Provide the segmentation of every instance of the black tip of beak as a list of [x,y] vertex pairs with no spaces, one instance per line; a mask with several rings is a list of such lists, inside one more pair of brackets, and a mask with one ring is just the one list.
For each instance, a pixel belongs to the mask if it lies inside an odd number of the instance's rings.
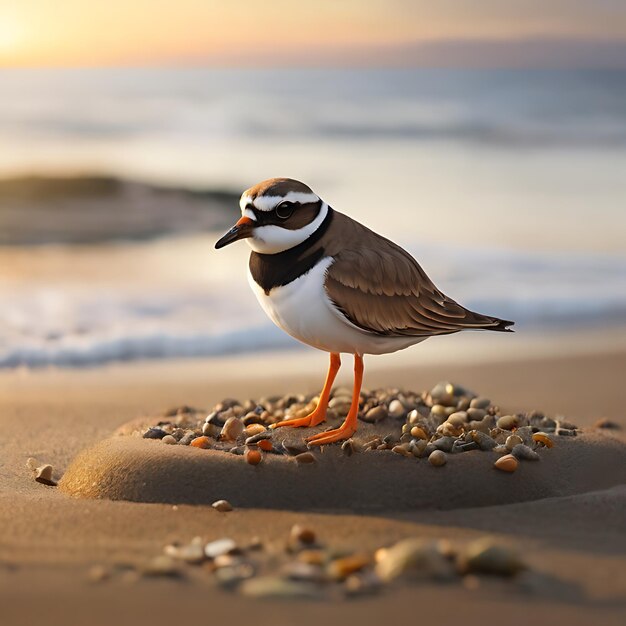
[[238,240],[252,236],[253,225],[249,224],[234,225],[228,232],[215,243],[215,249],[220,249]]

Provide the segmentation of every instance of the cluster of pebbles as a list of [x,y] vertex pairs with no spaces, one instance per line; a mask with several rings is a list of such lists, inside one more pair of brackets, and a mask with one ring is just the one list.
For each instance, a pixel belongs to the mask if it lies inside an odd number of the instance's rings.
[[[429,391],[420,393],[395,389],[363,390],[360,397],[359,420],[376,425],[376,431],[390,431],[385,435],[372,435],[363,440],[351,439],[341,443],[343,453],[348,456],[358,452],[389,451],[410,459],[427,459],[435,468],[445,465],[449,456],[474,450],[495,452],[500,455],[493,466],[505,472],[515,472],[520,461],[536,461],[540,459],[539,449],[552,447],[555,438],[577,436],[576,426],[564,420],[553,419],[538,411],[506,415],[487,398],[478,395],[456,384],[441,381]],[[293,456],[298,463],[315,463],[317,458],[304,443],[294,444],[276,438],[273,426],[281,420],[308,415],[317,406],[318,396],[286,395],[245,401],[226,399],[217,404],[209,413],[185,406],[169,410],[158,423],[142,433],[144,438],[155,439],[170,445],[187,445],[199,448],[227,451],[241,456],[253,466],[261,463],[266,453]],[[351,391],[344,388],[336,388],[331,395],[327,417],[332,429],[347,412],[351,402]]]
[[[223,588],[256,598],[280,598],[327,599],[370,595],[395,582],[444,582],[461,584],[474,590],[486,576],[514,579],[527,568],[515,549],[487,536],[456,547],[446,540],[429,540],[421,538],[409,538],[373,551],[340,549],[326,546],[319,542],[314,529],[295,524],[286,538],[266,544],[255,538],[243,546],[227,536],[209,541],[197,536],[187,543],[173,543],[165,546],[163,552],[133,571],[136,577],[178,577],[207,575],[211,581]],[[94,582],[110,577],[106,568],[98,566],[89,573]]]

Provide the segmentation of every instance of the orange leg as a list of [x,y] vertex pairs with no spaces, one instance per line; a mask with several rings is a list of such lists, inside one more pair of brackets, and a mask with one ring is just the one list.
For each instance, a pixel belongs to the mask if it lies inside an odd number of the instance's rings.
[[274,424],[270,427],[275,428],[286,426],[295,427],[310,427],[315,426],[323,422],[326,418],[327,409],[330,395],[333,384],[341,364],[340,355],[337,353],[330,353],[330,364],[325,383],[318,402],[317,406],[314,411],[305,417],[288,419]]
[[308,445],[324,445],[349,439],[356,431],[359,406],[359,401],[363,375],[363,358],[359,355],[355,354],[354,369],[355,373],[352,402],[347,417],[339,428],[319,433],[307,439]]

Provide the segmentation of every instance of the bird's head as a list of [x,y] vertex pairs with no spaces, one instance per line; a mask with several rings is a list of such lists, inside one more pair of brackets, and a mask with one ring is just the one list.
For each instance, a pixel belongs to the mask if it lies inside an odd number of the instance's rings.
[[328,212],[328,206],[305,184],[296,180],[287,178],[274,178],[262,182],[245,191],[240,198],[241,217],[237,222],[214,246],[218,249],[241,239],[246,239],[253,251],[263,254],[275,254],[291,248],[303,242],[317,230],[324,220]]

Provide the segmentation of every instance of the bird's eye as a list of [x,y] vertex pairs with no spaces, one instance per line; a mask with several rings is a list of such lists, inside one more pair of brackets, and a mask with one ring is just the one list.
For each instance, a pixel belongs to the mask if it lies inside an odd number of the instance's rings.
[[290,202],[283,202],[275,208],[275,213],[278,218],[282,220],[286,220],[294,213],[295,207],[294,203]]

